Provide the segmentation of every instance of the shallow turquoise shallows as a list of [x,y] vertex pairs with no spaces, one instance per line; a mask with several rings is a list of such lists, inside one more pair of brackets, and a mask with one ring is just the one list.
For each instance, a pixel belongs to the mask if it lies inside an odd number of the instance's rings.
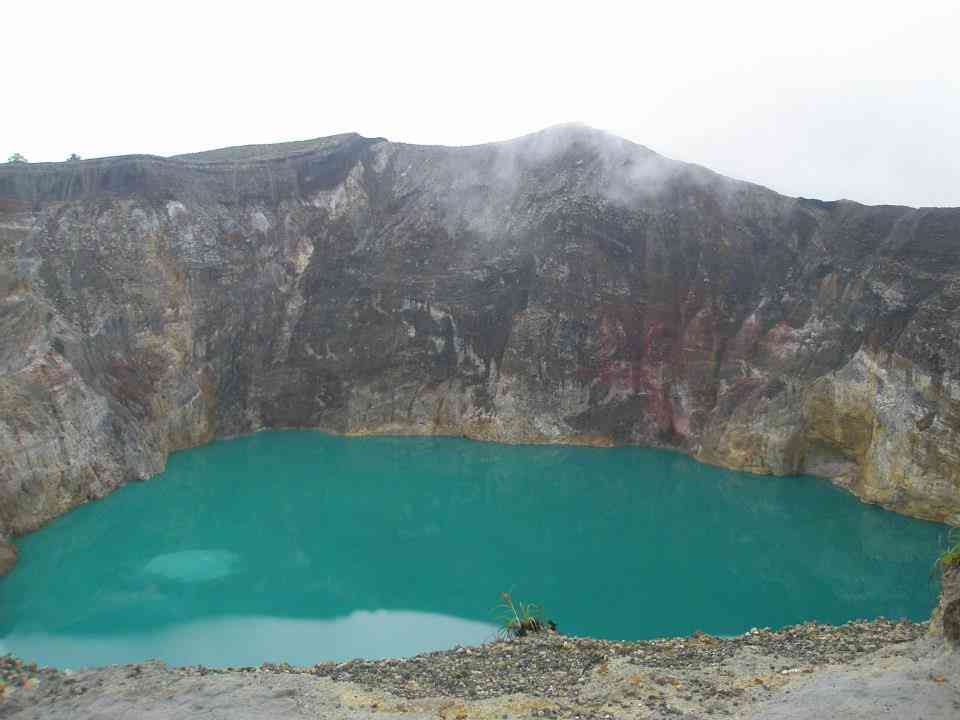
[[539,602],[565,633],[617,639],[639,639],[704,631],[721,635],[812,620],[834,623],[865,617],[926,619],[938,590],[929,577],[943,528],[866,506],[820,479],[758,477],[705,466],[679,455],[649,449],[506,446],[451,439],[380,438],[352,439],[293,431],[265,433],[177,453],[161,477],[125,487],[102,501],[83,506],[19,541],[20,563],[0,584],[0,650],[63,668],[160,658],[172,664],[246,665],[275,660],[301,664],[358,657],[395,657],[495,638],[495,609],[501,591],[511,591],[517,600]]

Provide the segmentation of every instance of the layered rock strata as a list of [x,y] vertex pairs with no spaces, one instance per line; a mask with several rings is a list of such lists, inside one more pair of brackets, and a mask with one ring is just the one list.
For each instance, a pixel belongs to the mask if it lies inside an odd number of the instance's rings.
[[268,427],[306,427],[341,433],[451,434],[506,442],[633,443],[676,449],[710,463],[770,474],[809,473],[833,479],[863,499],[919,518],[960,522],[960,209],[917,209],[792,198],[658,155],[643,147],[588,128],[560,127],[505,143],[462,148],[414,146],[350,135],[282,145],[235,148],[172,158],[141,156],[0,168],[0,533],[23,534],[73,506],[161,470],[170,451]]

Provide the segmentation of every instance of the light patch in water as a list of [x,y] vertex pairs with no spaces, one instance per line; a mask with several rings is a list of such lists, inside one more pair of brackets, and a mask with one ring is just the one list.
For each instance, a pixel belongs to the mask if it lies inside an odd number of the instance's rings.
[[409,656],[454,644],[475,645],[495,639],[497,630],[495,625],[435,613],[377,610],[353,612],[346,617],[320,620],[299,620],[262,616],[233,616],[186,623],[153,632],[120,634],[115,636],[60,635],[45,633],[14,633],[0,640],[0,652],[14,646],[18,654],[44,664],[73,669],[105,663],[128,663],[159,659],[172,665],[204,664],[208,666],[257,665],[266,661],[285,661],[297,665],[310,665],[324,661],[341,661],[360,657],[375,659],[384,657],[385,638],[389,637],[392,656]]
[[167,579],[185,583],[206,582],[226,577],[237,571],[240,558],[236,553],[220,549],[200,549],[183,551],[156,556],[145,565],[144,570],[147,574],[157,575]]

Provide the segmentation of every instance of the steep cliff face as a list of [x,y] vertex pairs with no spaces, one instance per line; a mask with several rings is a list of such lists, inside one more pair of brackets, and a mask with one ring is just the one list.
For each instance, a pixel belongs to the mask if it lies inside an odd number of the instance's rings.
[[909,209],[790,198],[662,157],[643,147],[590,129],[563,127],[504,143],[464,148],[422,147],[348,135],[285,145],[238,148],[167,159],[139,156],[67,163],[0,167],[0,525],[9,533],[23,533],[80,502],[161,470],[169,451],[265,427],[314,427],[341,433],[437,433],[516,442],[636,443],[675,448],[709,462],[765,473],[813,473],[834,479],[865,499],[916,516],[960,522],[960,209]]
[[949,647],[960,648],[960,567],[955,565],[942,568],[941,573],[941,590],[937,605],[933,611],[928,629],[928,635],[933,638],[942,639]]

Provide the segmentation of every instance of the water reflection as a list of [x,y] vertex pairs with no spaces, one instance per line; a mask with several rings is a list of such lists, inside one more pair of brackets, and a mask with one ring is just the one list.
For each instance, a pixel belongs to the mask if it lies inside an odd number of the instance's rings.
[[60,635],[43,633],[13,634],[0,641],[0,654],[12,651],[41,663],[76,668],[87,666],[158,659],[173,665],[203,664],[211,667],[254,665],[270,661],[285,661],[292,664],[311,665],[322,659],[340,661],[359,657],[371,659],[408,656],[442,647],[483,643],[496,637],[496,626],[433,613],[378,610],[354,612],[345,617],[328,620],[303,620],[258,616],[219,617],[166,627],[154,631],[116,635]]

